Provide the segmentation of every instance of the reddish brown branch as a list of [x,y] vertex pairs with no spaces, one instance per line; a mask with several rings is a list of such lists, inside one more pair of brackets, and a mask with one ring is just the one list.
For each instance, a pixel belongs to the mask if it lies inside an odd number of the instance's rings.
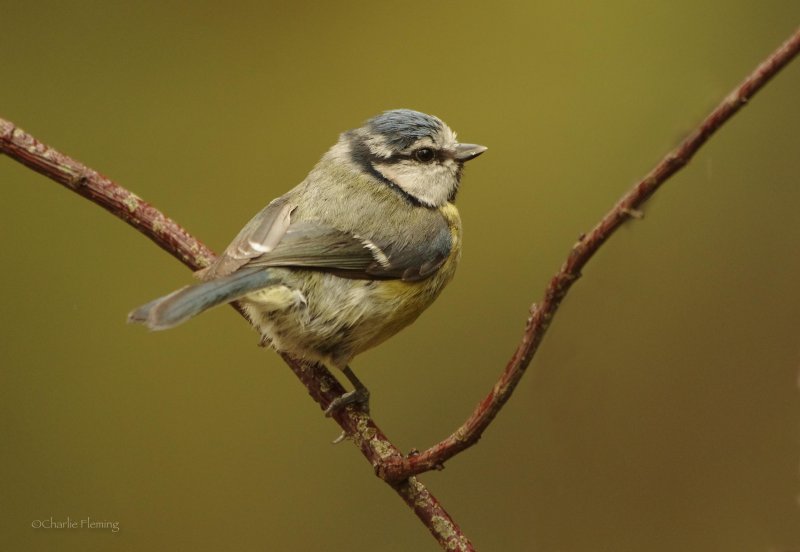
[[40,142],[10,122],[0,119],[0,152],[57,182],[97,204],[143,233],[163,249],[194,270],[204,267],[215,257],[214,253],[180,226],[134,194],[95,171]]
[[[444,509],[435,497],[414,476],[389,483],[435,537],[444,550],[466,552],[475,550],[472,545],[455,522]],[[387,438],[368,415],[348,410],[335,413],[334,417],[344,431],[351,435],[354,442],[377,471],[388,461],[394,458],[402,458],[402,454]],[[305,386],[314,400],[324,408],[334,399],[345,391],[327,369],[320,365],[300,363],[290,357],[283,355],[285,361]]]
[[763,62],[707,116],[697,129],[659,163],[627,193],[619,201],[588,234],[583,235],[573,247],[567,260],[550,282],[540,303],[533,305],[520,343],[497,382],[489,393],[478,405],[465,423],[446,439],[417,455],[406,458],[397,457],[379,467],[378,475],[388,481],[397,481],[434,469],[441,469],[445,461],[476,443],[510,397],[529,365],[563,299],[573,284],[581,275],[581,271],[607,239],[629,218],[641,218],[638,210],[668,178],[686,165],[707,139],[737,112],[773,77],[800,52],[800,29]]
[[[800,51],[800,30],[763,63],[707,117],[697,129],[626,194],[590,233],[582,237],[573,247],[567,260],[548,285],[543,300],[532,308],[520,343],[498,381],[464,424],[449,437],[420,454],[407,458],[388,440],[368,415],[348,409],[337,413],[334,418],[349,435],[380,476],[387,480],[446,550],[473,550],[472,546],[440,504],[413,475],[441,467],[446,460],[477,442],[482,434],[509,398],[530,363],[560,304],[572,285],[580,276],[582,269],[607,239],[629,218],[638,216],[638,208],[673,174],[685,165],[710,136],[735,113]],[[214,258],[214,254],[185,230],[138,197],[94,171],[42,144],[10,123],[0,119],[0,151],[93,201],[133,226],[192,269],[201,268]],[[324,366],[305,364],[285,356],[283,357],[317,403],[323,408],[344,391]]]
[[[0,119],[0,152],[61,184],[92,201],[128,223],[194,271],[205,266],[216,256],[213,252],[179,225],[134,194],[93,170],[40,142],[8,121]],[[468,552],[474,549],[459,527],[430,492],[413,477],[390,484],[438,541],[443,549]],[[390,458],[402,456],[400,452],[386,437],[368,415],[349,409],[334,414],[334,419],[351,438],[375,469]],[[306,363],[284,356],[286,362],[304,385],[312,397],[323,409],[345,390],[325,367]]]

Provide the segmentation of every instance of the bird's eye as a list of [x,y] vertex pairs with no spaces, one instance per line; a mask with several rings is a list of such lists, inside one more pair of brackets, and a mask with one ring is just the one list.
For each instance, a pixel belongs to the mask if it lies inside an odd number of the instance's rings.
[[430,148],[422,148],[414,151],[413,155],[416,160],[420,162],[427,163],[431,161],[435,158],[435,151]]

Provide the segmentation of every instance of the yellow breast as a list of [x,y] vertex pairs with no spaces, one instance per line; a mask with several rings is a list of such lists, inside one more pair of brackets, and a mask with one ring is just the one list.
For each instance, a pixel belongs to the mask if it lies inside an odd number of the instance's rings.
[[[412,282],[407,282],[400,280],[385,280],[378,283],[376,291],[387,306],[391,305],[391,312],[386,313],[388,326],[382,334],[389,336],[414,321],[438,296],[446,285],[452,280],[461,256],[462,231],[459,213],[455,205],[448,203],[439,210],[446,220],[451,232],[451,249],[448,257],[439,269],[430,277],[420,281]],[[375,346],[375,342],[368,346]]]

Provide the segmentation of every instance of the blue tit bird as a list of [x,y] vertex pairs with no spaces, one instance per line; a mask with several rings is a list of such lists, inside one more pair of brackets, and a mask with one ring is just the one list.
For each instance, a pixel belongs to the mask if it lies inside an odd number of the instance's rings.
[[354,356],[377,345],[413,322],[435,299],[452,278],[460,258],[462,231],[458,210],[454,204],[465,163],[486,151],[484,146],[457,142],[456,134],[439,118],[412,110],[398,108],[369,119],[362,127],[345,132],[300,184],[265,207],[249,221],[215,262],[195,274],[201,281],[139,307],[129,314],[129,321],[143,324],[153,330],[169,329],[214,306],[237,300],[266,343],[294,357],[319,362],[342,371],[355,388],[330,404],[326,414],[353,402],[360,402],[366,407],[368,392],[348,366]]

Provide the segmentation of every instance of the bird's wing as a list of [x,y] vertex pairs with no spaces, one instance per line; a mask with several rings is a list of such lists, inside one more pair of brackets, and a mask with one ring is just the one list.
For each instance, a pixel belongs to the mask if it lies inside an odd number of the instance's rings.
[[291,213],[296,208],[283,196],[272,201],[248,222],[220,256],[209,266],[196,272],[195,276],[202,280],[210,280],[231,274],[253,259],[273,250],[283,238],[290,224]]
[[368,238],[351,232],[343,231],[316,221],[291,221],[291,215],[296,206],[279,197],[250,221],[217,260],[199,274],[200,278],[207,280],[227,275],[243,267],[295,267],[331,271],[345,277],[364,279],[398,279],[416,281],[428,277],[446,260],[452,246],[452,237],[446,221],[432,225],[416,239],[393,240],[392,236],[372,236]]

